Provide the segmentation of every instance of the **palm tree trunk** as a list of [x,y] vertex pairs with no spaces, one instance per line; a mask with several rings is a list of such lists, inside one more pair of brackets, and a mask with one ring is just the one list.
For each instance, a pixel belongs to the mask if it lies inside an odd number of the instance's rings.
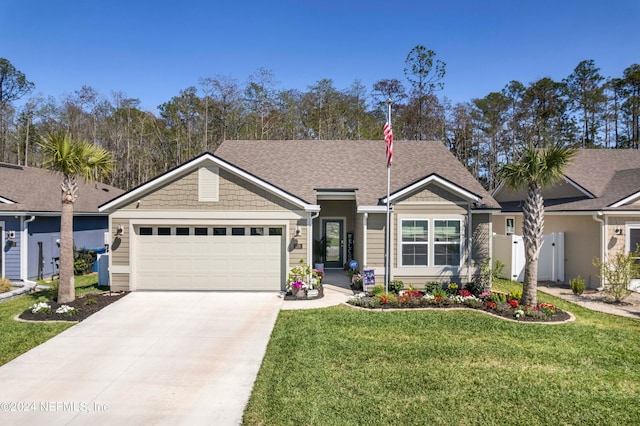
[[523,287],[522,304],[526,306],[533,306],[537,305],[537,279],[538,261],[544,223],[544,203],[540,188],[537,183],[531,182],[528,189],[528,193],[523,207],[523,217],[524,221],[523,232],[523,238],[524,242],[526,263]]
[[65,177],[63,185],[63,197],[62,202],[60,238],[61,243],[60,250],[60,268],[58,294],[58,303],[67,303],[75,300],[74,271],[73,238],[73,201],[75,200],[76,184],[74,179],[70,179]]

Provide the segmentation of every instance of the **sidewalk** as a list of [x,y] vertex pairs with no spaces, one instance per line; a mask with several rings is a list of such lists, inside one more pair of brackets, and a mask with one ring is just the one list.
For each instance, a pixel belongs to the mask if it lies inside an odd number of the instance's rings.
[[346,302],[349,296],[350,296],[354,293],[349,289],[330,284],[323,284],[324,297],[318,299],[304,300],[283,300],[281,310],[316,309],[339,305]]
[[538,284],[538,290],[574,303],[580,306],[597,311],[631,318],[640,319],[640,293],[634,292],[619,304],[606,302],[604,293],[596,290],[587,290],[580,296],[573,294],[572,290],[563,284],[545,282]]

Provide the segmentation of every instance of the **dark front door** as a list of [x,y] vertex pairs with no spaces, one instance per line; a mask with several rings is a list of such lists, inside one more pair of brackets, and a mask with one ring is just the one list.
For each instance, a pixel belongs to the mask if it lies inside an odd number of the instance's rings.
[[342,268],[344,263],[343,254],[343,246],[344,242],[343,235],[343,229],[344,221],[341,219],[323,219],[323,235],[326,239],[325,264],[325,268]]

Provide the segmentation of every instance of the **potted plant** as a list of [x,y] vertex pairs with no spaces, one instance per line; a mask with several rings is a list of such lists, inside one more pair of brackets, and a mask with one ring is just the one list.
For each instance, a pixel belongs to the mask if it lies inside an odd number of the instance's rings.
[[318,270],[324,270],[324,260],[326,252],[327,241],[326,237],[319,238],[321,239],[314,240],[313,245],[314,267]]

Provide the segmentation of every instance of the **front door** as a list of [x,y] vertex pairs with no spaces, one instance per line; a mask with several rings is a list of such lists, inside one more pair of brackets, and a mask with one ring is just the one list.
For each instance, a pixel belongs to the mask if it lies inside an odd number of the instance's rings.
[[343,232],[344,219],[323,219],[323,235],[326,239],[325,264],[325,268],[342,268],[344,263],[343,254],[343,247],[344,243]]

